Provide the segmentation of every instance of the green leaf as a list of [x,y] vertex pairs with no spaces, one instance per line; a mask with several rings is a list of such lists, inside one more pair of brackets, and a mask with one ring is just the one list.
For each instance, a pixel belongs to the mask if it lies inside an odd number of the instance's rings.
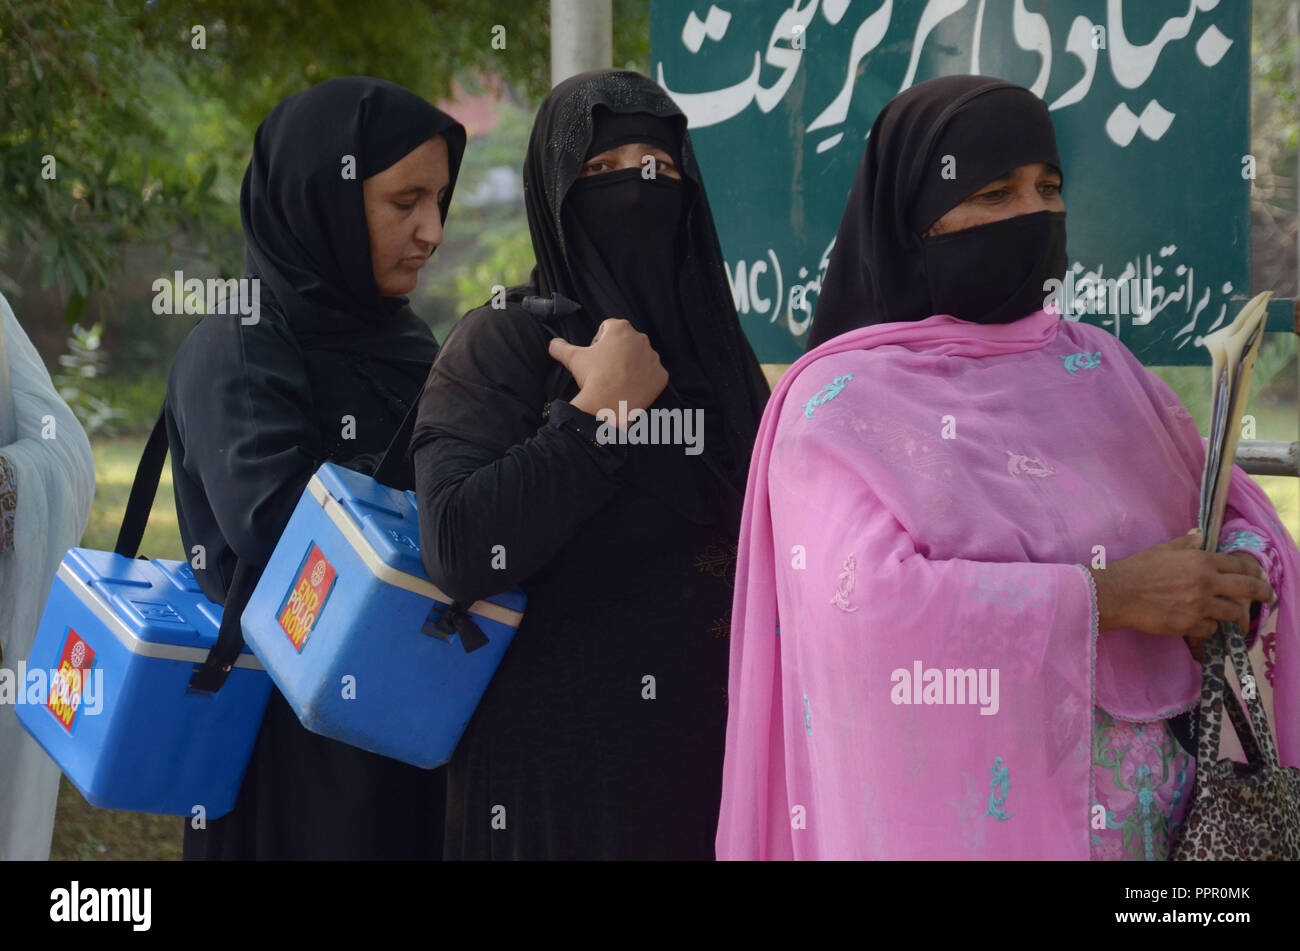
[[85,271],[74,252],[69,251],[64,254],[64,263],[76,294],[83,296],[87,295],[88,289]]
[[100,177],[106,180],[115,166],[118,155],[118,151],[116,147],[110,147],[109,151],[102,161],[100,172]]
[[218,169],[216,163],[210,163],[205,170],[195,190],[196,195],[203,196],[207,194],[216,177]]
[[72,324],[79,319],[86,309],[88,302],[88,298],[80,293],[73,293],[70,297],[64,311],[64,320],[65,324]]

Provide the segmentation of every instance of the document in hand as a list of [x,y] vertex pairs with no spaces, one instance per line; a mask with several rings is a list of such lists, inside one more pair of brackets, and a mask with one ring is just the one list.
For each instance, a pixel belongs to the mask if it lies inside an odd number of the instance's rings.
[[1240,417],[1248,401],[1252,376],[1263,335],[1267,304],[1272,292],[1264,292],[1249,301],[1232,322],[1204,338],[1204,345],[1210,352],[1212,360],[1213,410],[1200,496],[1199,523],[1206,551],[1215,551],[1223,522],[1231,475],[1238,442]]

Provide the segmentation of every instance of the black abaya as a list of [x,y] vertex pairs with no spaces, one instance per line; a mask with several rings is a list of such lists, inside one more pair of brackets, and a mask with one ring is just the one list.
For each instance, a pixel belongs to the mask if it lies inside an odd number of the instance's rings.
[[[249,274],[262,282],[259,320],[245,324],[236,316],[208,315],[190,333],[177,354],[168,380],[167,423],[179,524],[186,550],[201,544],[206,564],[194,572],[207,597],[224,602],[237,557],[252,566],[264,566],[312,473],[327,459],[368,473],[376,466],[438,352],[432,335],[401,298],[381,298],[372,273],[360,184],[436,134],[446,139],[454,184],[465,134],[453,120],[407,90],[376,79],[351,78],[329,81],[280,103],[259,129],[241,197]],[[186,820],[184,855],[187,859],[360,859],[441,857],[444,771],[427,771],[316,735],[303,728],[280,693],[274,690],[234,811],[197,829]],[[347,153],[358,162],[355,180],[341,177],[338,162]],[[450,186],[440,208],[446,213]]]
[[[504,453],[468,440],[436,436],[415,451],[416,480],[421,506],[421,539],[434,582],[457,598],[472,599],[519,582],[529,596],[525,618],[448,766],[447,859],[712,858],[721,779],[729,628],[735,549],[731,526],[693,522],[648,485],[661,473],[681,473],[681,446],[597,446],[565,422],[572,419],[589,435],[596,420],[559,400],[543,424],[547,337],[522,308],[503,311],[485,308],[469,313],[447,339],[453,355],[463,346],[492,360],[491,376],[457,379],[457,386],[492,388],[482,401],[493,436],[512,442]],[[506,568],[493,568],[495,545],[504,545]]]
[[[449,764],[446,858],[712,858],[720,791],[736,525],[753,437],[768,391],[733,310],[711,217],[680,113],[656,85],[635,73],[603,71],[574,77],[556,88],[538,114],[525,168],[527,211],[538,263],[531,287],[513,290],[504,309],[485,306],[467,314],[448,337],[426,385],[412,443],[425,565],[435,583],[460,600],[471,600],[519,583],[529,598],[525,618]],[[620,113],[645,112],[671,121],[677,130],[676,156],[688,190],[673,273],[651,309],[610,276],[589,235],[562,224],[561,204],[585,160],[597,107]],[[567,403],[577,386],[546,353],[550,332],[520,304],[523,294],[561,294],[581,304],[577,312],[548,322],[573,344],[586,345],[604,316],[626,316],[660,345],[671,383],[654,407],[702,407],[709,418],[703,455],[686,456],[681,445],[596,445],[596,419]],[[628,241],[643,237],[637,220],[627,220]]]

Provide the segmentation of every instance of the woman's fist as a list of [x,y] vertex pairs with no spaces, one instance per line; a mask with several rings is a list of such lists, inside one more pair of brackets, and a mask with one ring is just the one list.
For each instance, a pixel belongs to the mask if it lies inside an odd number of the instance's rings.
[[558,338],[550,340],[549,355],[566,367],[578,384],[581,391],[569,402],[580,410],[595,415],[603,408],[617,412],[619,401],[625,402],[629,411],[648,408],[658,397],[667,385],[669,377],[647,336],[634,328],[626,319],[610,318],[602,322],[589,346],[579,347]]

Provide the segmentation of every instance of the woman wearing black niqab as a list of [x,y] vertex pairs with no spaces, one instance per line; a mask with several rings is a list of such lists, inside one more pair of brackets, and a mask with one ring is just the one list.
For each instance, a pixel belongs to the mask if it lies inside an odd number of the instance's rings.
[[[383,80],[352,76],[324,82],[281,102],[260,125],[240,196],[248,276],[260,282],[260,311],[254,319],[210,313],[180,347],[168,379],[167,425],[180,530],[187,551],[204,553],[194,572],[206,596],[224,602],[237,560],[253,567],[264,566],[312,473],[327,460],[368,473],[373,471],[424,379],[438,348],[430,332],[401,295],[415,286],[420,267],[438,245],[465,143],[464,128],[411,91]],[[440,858],[444,777],[307,732],[279,692],[274,690],[234,811],[197,829],[186,821],[184,858],[233,859],[361,859]]]
[[1042,161],[1060,172],[1061,164],[1047,105],[1025,88],[991,77],[963,75],[930,79],[899,94],[877,116],[849,195],[809,333],[808,350],[852,329],[877,323],[921,320],[943,312],[971,322],[1008,324],[1040,309],[1045,298],[1044,281],[1065,273],[1065,212],[1048,211],[1014,217],[945,235],[927,234],[938,219],[984,185],[1021,166]]
[[[603,70],[572,77],[555,88],[537,114],[524,167],[525,202],[537,262],[529,286],[511,289],[502,308],[486,305],[467,314],[447,338],[424,391],[412,442],[425,564],[434,582],[460,600],[471,600],[519,584],[530,597],[525,618],[449,764],[446,858],[712,858],[724,742],[727,645],[737,527],[752,443],[768,390],[736,317],[709,208],[681,112],[655,83],[634,72]],[[574,404],[585,391],[568,372],[574,354],[608,331],[610,318],[623,318],[649,339],[669,379],[651,408],[704,412],[703,452],[689,456],[682,445],[600,445],[596,418]],[[667,159],[605,172],[596,157],[634,143]]]

